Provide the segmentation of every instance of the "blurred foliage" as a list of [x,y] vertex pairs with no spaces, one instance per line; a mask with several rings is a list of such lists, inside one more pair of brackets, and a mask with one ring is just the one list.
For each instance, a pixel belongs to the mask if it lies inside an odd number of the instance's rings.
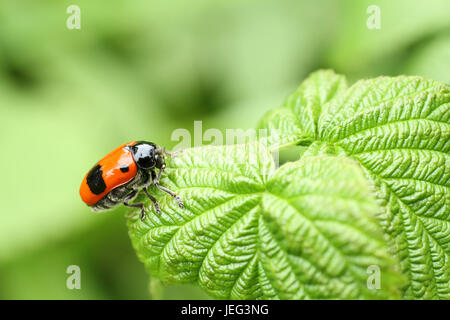
[[[352,79],[381,75],[416,74],[447,82],[450,78],[449,2],[445,0],[385,0],[255,1],[157,1],[17,0],[0,2],[0,137],[3,153],[0,161],[2,166],[0,233],[0,298],[104,298],[149,299],[148,278],[136,258],[127,235],[122,208],[107,214],[94,215],[79,199],[78,188],[84,174],[102,156],[121,143],[137,139],[147,139],[171,148],[177,143],[169,140],[175,128],[193,129],[193,120],[203,120],[203,128],[251,128],[265,111],[281,103],[309,72],[322,67],[332,68]],[[83,277],[81,292],[65,289],[66,268],[71,264],[80,265]],[[163,288],[162,298],[206,298],[197,289],[188,286]],[[66,9],[71,3],[81,7],[81,30],[68,30]],[[372,4],[379,5],[381,10],[381,30],[368,30],[366,7]]]

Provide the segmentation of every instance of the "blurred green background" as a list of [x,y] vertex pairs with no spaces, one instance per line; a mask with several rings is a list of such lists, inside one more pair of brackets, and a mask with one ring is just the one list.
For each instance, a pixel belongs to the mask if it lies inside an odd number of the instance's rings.
[[[450,2],[446,0],[370,0],[264,1],[258,0],[124,1],[71,1],[5,0],[0,3],[0,137],[1,141],[0,228],[0,299],[151,299],[148,288],[149,279],[131,247],[126,228],[123,208],[103,214],[94,214],[79,200],[78,189],[84,174],[100,158],[118,145],[131,140],[146,139],[171,148],[177,144],[169,138],[175,128],[192,130],[194,120],[203,120],[203,128],[252,128],[267,110],[278,105],[311,72],[319,68],[331,68],[346,75],[350,80],[381,75],[415,74],[450,83]],[[160,298],[171,299],[208,297],[194,286],[165,287]],[[67,290],[66,285],[66,267],[74,264],[81,267],[81,290]],[[66,29],[67,6],[77,4],[81,10],[81,30]],[[369,30],[366,25],[368,5],[378,5],[381,10],[381,30]]]

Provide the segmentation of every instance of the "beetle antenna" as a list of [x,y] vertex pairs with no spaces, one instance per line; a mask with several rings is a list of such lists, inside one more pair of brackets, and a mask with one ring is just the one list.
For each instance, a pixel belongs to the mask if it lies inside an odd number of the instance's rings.
[[169,156],[172,157],[177,155],[183,151],[183,149],[180,149],[176,151],[172,152],[167,151],[166,152],[165,147],[163,147],[163,152]]

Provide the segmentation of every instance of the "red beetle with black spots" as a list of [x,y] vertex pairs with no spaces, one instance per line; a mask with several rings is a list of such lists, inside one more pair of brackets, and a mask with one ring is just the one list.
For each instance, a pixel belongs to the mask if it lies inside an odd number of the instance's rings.
[[165,156],[175,154],[169,152],[153,143],[144,141],[135,141],[122,145],[107,155],[94,166],[86,175],[80,187],[80,195],[83,201],[95,211],[104,211],[112,208],[121,203],[129,207],[141,208],[141,219],[145,219],[145,209],[143,203],[130,203],[137,195],[141,188],[153,203],[157,213],[160,214],[160,209],[157,200],[148,192],[147,187],[152,183],[159,189],[175,198],[181,208],[185,208],[180,198],[173,192],[159,184],[160,177],[165,167]]

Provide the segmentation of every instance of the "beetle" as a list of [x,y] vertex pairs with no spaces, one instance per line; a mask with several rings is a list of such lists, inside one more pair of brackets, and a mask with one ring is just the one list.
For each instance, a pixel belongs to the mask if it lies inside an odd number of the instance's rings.
[[174,192],[160,185],[159,183],[162,173],[166,167],[165,160],[165,155],[172,156],[179,152],[169,152],[153,143],[145,141],[133,141],[120,146],[108,154],[95,165],[85,176],[81,184],[79,192],[82,200],[96,212],[104,211],[113,208],[122,203],[126,206],[131,207],[140,208],[142,221],[146,217],[144,203],[130,203],[138,194],[141,188],[147,196],[152,202],[157,213],[161,213],[160,207],[155,197],[150,194],[147,189],[149,185],[153,183],[158,189],[170,195],[177,201],[180,208],[184,208],[183,202]]

